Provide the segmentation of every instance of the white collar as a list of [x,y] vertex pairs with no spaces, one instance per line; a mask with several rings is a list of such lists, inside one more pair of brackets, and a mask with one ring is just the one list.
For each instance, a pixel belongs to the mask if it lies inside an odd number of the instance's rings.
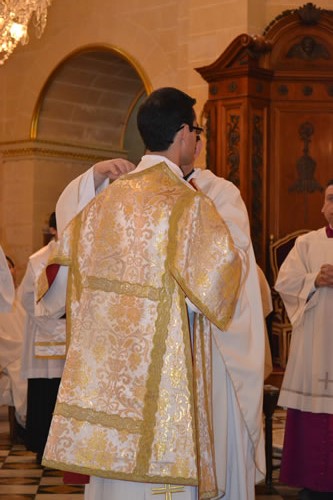
[[132,172],[137,172],[151,167],[157,164],[162,162],[166,163],[171,170],[178,176],[182,178],[183,178],[183,173],[179,166],[174,163],[164,156],[160,155],[152,154],[148,154],[150,155],[144,155],[134,171]]

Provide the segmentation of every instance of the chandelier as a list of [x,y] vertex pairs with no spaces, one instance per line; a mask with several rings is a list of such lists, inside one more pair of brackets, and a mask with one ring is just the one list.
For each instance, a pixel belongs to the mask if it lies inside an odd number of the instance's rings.
[[0,0],[0,66],[5,62],[16,47],[19,42],[25,44],[29,42],[28,30],[28,26],[31,21],[35,28],[36,35],[39,39],[45,29],[47,18],[47,9],[52,0]]

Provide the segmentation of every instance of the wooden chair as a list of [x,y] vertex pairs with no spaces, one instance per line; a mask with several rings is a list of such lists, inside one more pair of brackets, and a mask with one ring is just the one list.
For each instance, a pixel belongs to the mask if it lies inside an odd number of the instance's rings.
[[[285,369],[288,357],[291,337],[292,329],[289,319],[282,300],[280,296],[273,287],[272,291],[273,309],[271,324],[271,332],[273,363],[278,364],[283,369]],[[275,241],[271,235],[269,250],[269,254],[272,280],[275,284],[280,267],[288,254],[293,247],[297,237],[308,232],[308,229],[300,229],[285,236]]]
[[265,484],[270,490],[272,487],[273,461],[273,425],[272,417],[277,405],[280,389],[276,387],[269,385],[265,385],[264,388],[263,406],[263,410],[265,418],[265,447],[266,469]]

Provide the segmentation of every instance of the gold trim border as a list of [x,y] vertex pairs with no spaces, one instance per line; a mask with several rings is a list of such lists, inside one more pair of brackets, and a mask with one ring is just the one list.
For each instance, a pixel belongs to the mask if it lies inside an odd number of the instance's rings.
[[112,472],[108,470],[94,469],[75,465],[64,462],[56,461],[43,458],[42,465],[53,469],[57,469],[65,471],[73,472],[107,478],[110,479],[123,480],[135,482],[140,482],[164,484],[174,484],[188,486],[197,486],[199,482],[195,479],[182,477],[176,477],[157,475],[143,475],[137,474],[133,471],[129,473],[119,472]]
[[76,160],[91,161],[99,161],[112,158],[123,158],[127,159],[127,151],[118,149],[104,149],[92,146],[83,146],[78,144],[64,143],[54,141],[29,139],[27,140],[19,140],[8,142],[0,143],[0,154],[5,158],[35,156],[72,159]]

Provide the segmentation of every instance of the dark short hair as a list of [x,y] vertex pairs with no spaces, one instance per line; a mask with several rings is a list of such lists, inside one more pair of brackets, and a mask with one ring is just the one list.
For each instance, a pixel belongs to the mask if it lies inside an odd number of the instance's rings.
[[151,151],[163,151],[168,149],[172,143],[175,135],[180,128],[182,124],[193,125],[195,115],[193,108],[196,100],[185,93],[175,88],[169,87],[163,87],[151,93],[140,107],[137,116],[137,125],[143,141],[147,149]]
[[333,179],[331,179],[327,182],[326,187],[327,187],[331,185],[333,185]]
[[56,216],[55,212],[52,212],[49,218],[49,222],[48,223],[49,227],[54,228],[56,231],[57,229]]

